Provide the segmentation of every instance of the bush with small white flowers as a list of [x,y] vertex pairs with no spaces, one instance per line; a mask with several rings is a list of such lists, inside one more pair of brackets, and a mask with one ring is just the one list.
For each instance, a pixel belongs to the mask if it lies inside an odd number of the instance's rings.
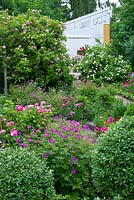
[[85,55],[81,61],[76,64],[74,71],[79,72],[80,74],[79,78],[82,80],[86,81],[88,80],[93,81],[99,84],[108,83],[113,83],[123,81],[125,80],[128,73],[129,72],[131,72],[131,67],[128,61],[123,60],[123,56],[119,55],[118,57],[115,57],[114,52],[111,46],[110,45],[106,45],[97,44],[97,45],[92,47],[88,46],[86,46],[86,51]]

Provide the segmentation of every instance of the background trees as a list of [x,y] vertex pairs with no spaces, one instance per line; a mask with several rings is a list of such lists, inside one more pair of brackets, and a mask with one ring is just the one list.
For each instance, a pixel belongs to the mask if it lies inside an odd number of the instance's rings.
[[1,0],[0,2],[0,6],[2,10],[8,9],[9,14],[15,13],[14,14],[14,15],[18,15],[19,14],[24,13],[29,9],[33,9],[40,10],[42,15],[46,15],[56,20],[60,20],[64,21],[65,16],[66,6],[61,6],[61,4],[60,0],[32,0],[26,1],[28,0]]
[[134,64],[134,25],[134,1],[132,0],[121,0],[121,6],[113,10],[112,22],[111,27],[111,37],[113,46],[116,50],[116,54],[121,54],[127,58],[125,59],[129,59],[133,66]]
[[72,14],[72,18],[76,18],[83,15],[88,14],[94,11],[96,7],[96,0],[70,0],[71,10]]

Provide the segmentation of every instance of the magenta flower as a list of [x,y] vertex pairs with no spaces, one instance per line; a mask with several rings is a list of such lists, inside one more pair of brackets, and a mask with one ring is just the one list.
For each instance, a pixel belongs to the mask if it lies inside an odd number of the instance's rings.
[[89,130],[89,124],[88,126],[87,124],[83,126],[82,129],[82,130],[86,130],[84,131]]
[[67,136],[65,135],[62,136],[63,139],[67,139]]
[[18,138],[19,139],[16,139],[17,144],[18,143],[21,143],[22,141],[22,140]]
[[100,132],[100,128],[96,126],[94,129],[94,131],[98,132],[99,130]]
[[50,135],[48,133],[44,133],[43,136],[45,137],[49,137]]
[[47,156],[46,152],[45,154],[44,152],[42,155],[42,158],[46,158]]
[[78,159],[76,157],[72,157],[72,159],[71,159],[74,164]]
[[30,139],[29,137],[28,142],[31,143],[32,141],[31,137]]
[[94,143],[96,143],[98,141],[95,139],[91,141]]
[[36,140],[35,143],[38,144],[40,143],[40,140]]
[[106,121],[106,124],[112,124],[110,123],[114,122],[114,118],[113,117],[109,117]]
[[20,105],[16,105],[16,110],[19,111],[23,111],[24,109],[24,107]]
[[11,136],[16,137],[18,136],[18,129],[17,131],[14,127],[14,129],[11,129],[10,132]]
[[102,133],[103,132],[105,132],[109,129],[108,128],[104,126],[104,127],[101,128]]
[[24,143],[20,143],[19,145],[23,148],[27,147],[28,145]]
[[38,112],[43,114],[44,112],[44,111],[41,107],[40,109],[39,107]]
[[76,172],[75,168],[74,170],[73,168],[71,171],[72,174],[75,174]]
[[126,81],[124,84],[125,87],[128,87],[129,85],[128,81],[127,83]]
[[50,143],[54,143],[54,140],[52,139],[48,139],[47,142]]

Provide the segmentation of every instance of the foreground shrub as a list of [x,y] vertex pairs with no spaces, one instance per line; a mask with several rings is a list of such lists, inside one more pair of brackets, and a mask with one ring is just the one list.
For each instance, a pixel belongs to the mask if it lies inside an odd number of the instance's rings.
[[134,119],[133,117],[129,117],[119,122],[107,132],[107,134],[100,138],[95,152],[94,152],[92,161],[93,179],[95,185],[98,191],[102,195],[99,195],[104,197],[104,196],[108,198],[108,196],[110,200],[115,196],[120,196],[122,200],[133,200],[134,194],[134,139]]
[[122,81],[126,80],[126,76],[131,70],[130,64],[126,61],[124,60],[122,56],[115,57],[112,49],[111,46],[106,46],[98,44],[97,46],[91,47],[87,46],[86,49],[86,53],[82,60],[76,65],[75,70],[76,72],[80,72],[80,79],[83,80],[90,80],[95,82],[99,84],[108,83],[113,83]]
[[52,171],[47,167],[46,162],[37,157],[34,152],[30,152],[28,149],[16,148],[15,149],[11,148],[6,148],[2,150],[0,150],[0,164],[1,168],[0,173],[0,199],[3,200],[38,200],[36,199],[45,200],[55,200],[56,196],[55,191],[53,185],[53,178]]
[[54,171],[55,187],[57,193],[61,193],[66,196],[67,200],[75,200],[73,199],[80,200],[85,198],[89,199],[94,197],[95,190],[92,183],[91,170],[91,154],[93,150],[94,146],[96,142],[96,137],[94,133],[92,133],[87,125],[82,126],[80,123],[74,120],[70,121],[63,119],[55,119],[56,121],[49,125],[42,135],[42,139],[40,140],[40,144],[38,144],[38,148],[36,148],[37,154],[47,160],[48,166]]

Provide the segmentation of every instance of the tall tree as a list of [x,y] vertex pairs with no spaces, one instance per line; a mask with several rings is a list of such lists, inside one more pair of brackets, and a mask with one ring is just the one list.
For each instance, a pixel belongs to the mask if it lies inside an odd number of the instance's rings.
[[72,18],[76,18],[82,16],[93,12],[96,8],[96,0],[70,0],[71,10]]
[[134,26],[134,1],[132,0],[121,0],[121,5],[120,7],[113,10],[112,24],[111,29],[111,33],[112,43],[117,52],[117,54],[121,54],[127,58],[131,61],[132,65],[134,65]]

